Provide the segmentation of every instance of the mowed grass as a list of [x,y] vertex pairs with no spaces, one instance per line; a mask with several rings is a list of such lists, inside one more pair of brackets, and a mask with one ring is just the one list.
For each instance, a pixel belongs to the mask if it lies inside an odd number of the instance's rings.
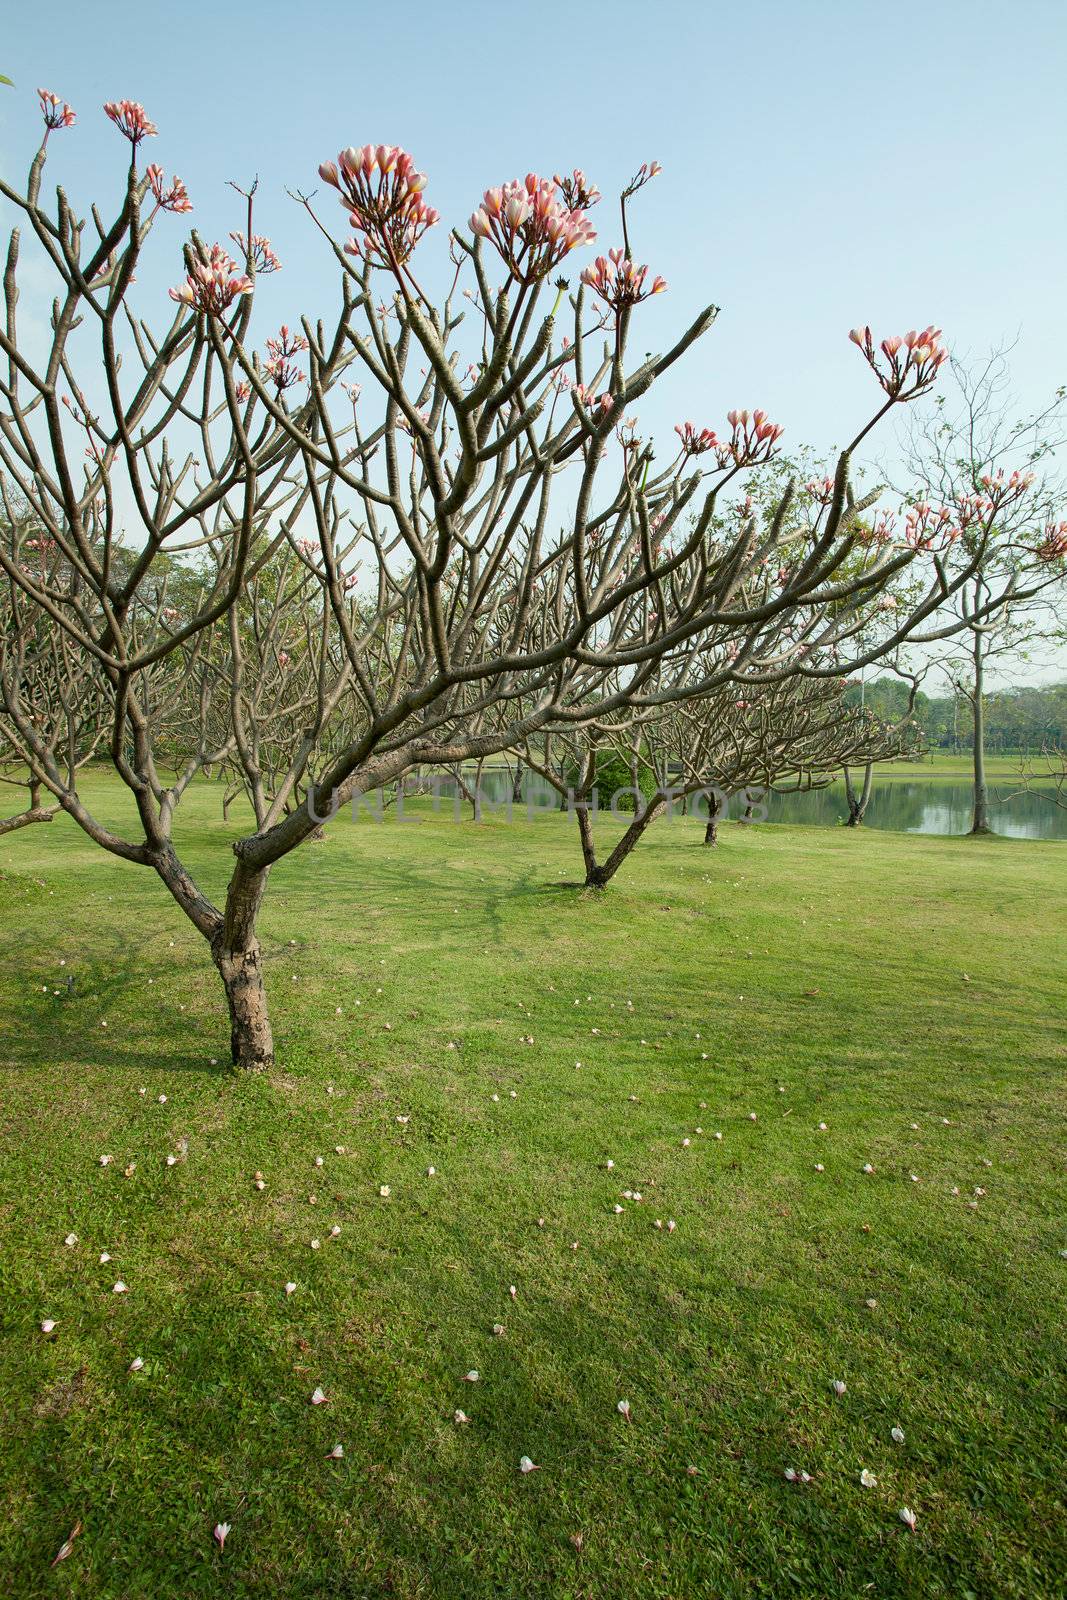
[[[65,819],[0,840],[1,990],[2,1591],[17,1597],[618,1597],[1046,1597],[1065,1593],[1062,1322],[1067,1281],[1064,1161],[1067,851],[1056,845],[728,824],[710,853],[697,823],[660,823],[601,897],[560,885],[580,875],[573,820],[556,815],[475,825],[422,807],[380,825],[343,819],[274,871],[262,926],[280,1065],[270,1076],[232,1076],[222,994],[201,942],[150,874],[101,854]],[[209,892],[219,893],[231,858],[213,787],[185,806],[178,841]],[[93,776],[84,792],[113,821],[128,814],[125,796]],[[85,1528],[61,1566],[48,1565],[77,1521]],[[233,1524],[223,1553],[211,1541],[216,1521]]]

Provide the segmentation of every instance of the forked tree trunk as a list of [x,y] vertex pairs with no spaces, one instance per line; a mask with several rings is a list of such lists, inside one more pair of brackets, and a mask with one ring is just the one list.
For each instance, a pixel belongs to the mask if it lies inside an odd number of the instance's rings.
[[575,803],[585,868],[585,888],[604,889],[642,837],[647,828],[664,807],[665,796],[654,795],[643,810],[639,810],[619,841],[602,864],[597,862],[589,812],[585,804]]
[[858,795],[852,781],[850,769],[845,765],[844,774],[848,812],[845,826],[856,827],[862,824],[871,797],[873,776],[873,763],[868,762],[865,766],[863,783]]
[[274,1050],[264,984],[261,949],[254,930],[269,874],[269,867],[256,871],[238,860],[229,884],[224,915],[204,896],[170,844],[165,842],[146,856],[189,919],[208,942],[226,994],[231,1026],[231,1058],[234,1066],[258,1071],[274,1065]]

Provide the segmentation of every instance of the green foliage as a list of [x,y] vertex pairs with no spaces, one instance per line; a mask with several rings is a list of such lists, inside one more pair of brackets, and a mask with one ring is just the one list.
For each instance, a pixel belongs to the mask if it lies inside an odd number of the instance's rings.
[[[1067,741],[1067,682],[1046,686],[1026,686],[990,691],[985,696],[986,744],[989,751],[1036,751],[1047,745],[1063,746]],[[973,713],[965,696],[929,696],[920,691],[916,697],[914,714],[928,746],[946,749],[969,749],[973,739]],[[864,702],[877,716],[890,721],[898,720],[905,712],[910,687],[897,677],[887,676],[867,682],[862,691]],[[849,704],[860,704],[861,687],[858,681],[850,683],[845,695]]]
[[[597,804],[600,809],[609,810],[614,796],[621,795],[615,806],[617,812],[633,813],[637,808],[633,790],[637,789],[646,801],[656,790],[655,778],[644,761],[634,766],[628,753],[617,749],[599,751],[597,758],[593,788],[597,796]],[[571,767],[566,780],[576,790],[580,780],[579,768]]]

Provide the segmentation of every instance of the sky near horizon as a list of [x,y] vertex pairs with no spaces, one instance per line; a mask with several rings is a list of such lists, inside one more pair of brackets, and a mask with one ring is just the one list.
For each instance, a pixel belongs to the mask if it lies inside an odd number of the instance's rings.
[[[282,321],[329,312],[336,298],[336,269],[323,242],[285,190],[320,188],[316,166],[350,143],[397,142],[413,153],[445,223],[464,225],[485,187],[521,174],[584,168],[608,198],[593,212],[599,248],[619,241],[613,196],[643,160],[658,159],[665,170],[634,202],[634,254],[668,279],[669,292],[641,308],[634,349],[664,348],[708,300],[722,308],[716,326],[641,409],[657,438],[685,419],[716,427],[731,406],[761,406],[787,429],[783,444],[830,452],[872,413],[879,393],[846,331],[868,321],[878,336],[934,321],[956,354],[1014,342],[1010,363],[1020,412],[1040,408],[1067,378],[1067,227],[1064,184],[1067,0],[931,0],[883,6],[859,0],[767,0],[757,8],[679,0],[584,9],[555,0],[529,5],[411,1],[404,7],[264,0],[252,10],[187,0],[177,8],[113,1],[95,9],[63,0],[37,7],[9,3],[0,67],[17,88],[0,90],[0,171],[18,183],[40,136],[35,87],[53,89],[79,113],[76,127],[53,136],[46,184],[62,181],[83,213],[90,198],[120,196],[127,147],[99,109],[106,98],[140,99],[161,131],[149,156],[185,179],[196,210],[189,219],[210,241],[243,224],[242,204],[225,183],[260,176],[256,230],[270,234],[286,269],[269,283]],[[179,281],[185,218],[172,218],[162,253],[159,286]],[[445,227],[430,232],[418,257],[446,256]],[[872,453],[893,453],[893,428],[884,429]]]

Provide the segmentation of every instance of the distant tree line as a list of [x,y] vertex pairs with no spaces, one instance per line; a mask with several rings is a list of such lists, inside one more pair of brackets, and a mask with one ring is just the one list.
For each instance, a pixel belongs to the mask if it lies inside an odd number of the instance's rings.
[[[986,743],[990,752],[1032,752],[1051,747],[1062,748],[1067,740],[1067,681],[1050,685],[1013,687],[986,692]],[[920,690],[916,695],[912,715],[919,725],[927,747],[953,751],[969,751],[973,745],[973,711],[965,694],[927,695]],[[845,698],[850,705],[863,703],[879,718],[892,722],[905,713],[911,684],[887,674],[863,685],[856,681],[849,682]]]

